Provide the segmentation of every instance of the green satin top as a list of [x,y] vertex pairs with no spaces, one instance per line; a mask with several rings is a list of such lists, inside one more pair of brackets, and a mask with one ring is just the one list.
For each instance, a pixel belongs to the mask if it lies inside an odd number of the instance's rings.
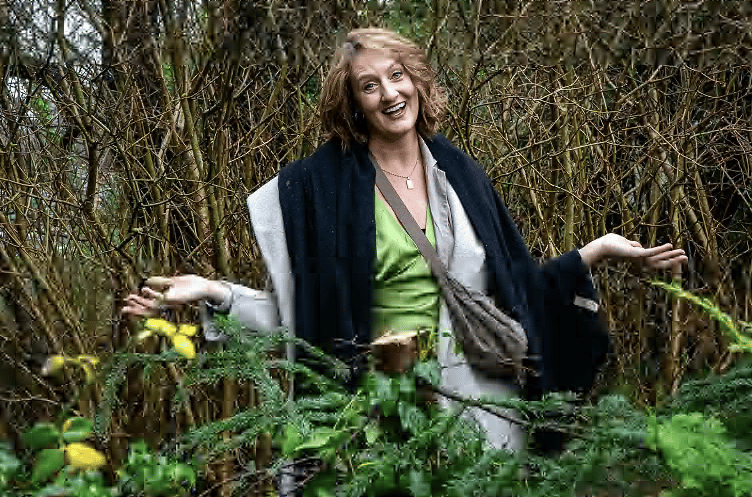
[[[374,339],[389,331],[396,334],[407,331],[434,329],[438,327],[440,289],[425,259],[409,235],[389,209],[384,200],[375,191],[376,254],[373,269],[372,331]],[[435,235],[430,208],[426,209],[426,235],[432,245],[436,245]]]

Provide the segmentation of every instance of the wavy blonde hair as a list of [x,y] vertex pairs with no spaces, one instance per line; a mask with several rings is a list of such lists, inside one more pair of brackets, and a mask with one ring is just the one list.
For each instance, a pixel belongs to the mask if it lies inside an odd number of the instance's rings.
[[396,33],[385,29],[376,28],[355,29],[347,35],[343,44],[336,52],[334,63],[323,84],[319,106],[319,112],[323,131],[328,138],[340,137],[343,147],[348,147],[352,140],[361,143],[366,143],[368,139],[368,128],[364,118],[355,119],[355,102],[350,78],[353,57],[362,49],[378,49],[390,51],[401,64],[417,89],[419,101],[419,112],[416,126],[420,134],[427,137],[433,136],[445,110],[445,96],[442,88],[435,83],[436,74],[427,61],[424,51],[411,41]]

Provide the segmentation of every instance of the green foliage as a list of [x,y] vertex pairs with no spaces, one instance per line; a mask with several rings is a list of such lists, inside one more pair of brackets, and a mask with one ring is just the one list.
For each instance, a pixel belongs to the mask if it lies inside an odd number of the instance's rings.
[[41,97],[32,97],[30,101],[30,107],[40,119],[44,121],[45,125],[47,125],[54,119],[54,115],[52,106],[50,102]]
[[168,91],[173,95],[175,91],[175,83],[174,68],[171,64],[163,63],[162,66],[162,70],[165,81],[166,82]]
[[[108,485],[101,472],[94,470],[81,470],[66,464],[64,447],[44,448],[35,455],[30,477],[23,472],[24,466],[6,444],[0,444],[0,494],[4,497],[103,497],[129,496],[150,497],[179,497],[187,495],[197,484],[197,474],[192,463],[181,462],[170,456],[155,453],[144,442],[140,441],[132,445],[127,459],[117,472],[118,479],[114,485]],[[41,430],[37,427],[25,435],[29,439],[29,433],[36,434],[49,431],[45,424]],[[85,418],[74,418],[76,426],[83,427]]]
[[108,485],[103,476],[97,469],[105,464],[105,456],[83,442],[93,435],[93,421],[83,417],[71,417],[62,424],[62,428],[47,422],[39,422],[22,435],[23,442],[31,451],[30,475],[24,472],[25,465],[11,453],[8,445],[0,444],[0,495],[17,497],[111,497],[120,496],[167,497],[179,497],[187,494],[197,484],[197,474],[192,464],[181,462],[170,456],[155,453],[143,442],[138,442],[131,446],[128,458],[117,472],[119,479],[114,485]]
[[196,485],[197,477],[195,470],[191,465],[177,461],[166,456],[155,454],[142,440],[132,445],[127,459],[118,472],[120,476],[120,487],[129,495],[144,495],[153,497],[186,495]]
[[39,422],[22,436],[23,440],[30,449],[35,450],[52,447],[54,445],[58,444],[61,436],[60,431],[53,424],[45,422]]
[[711,374],[705,377],[691,380],[684,383],[670,401],[662,409],[668,412],[701,412],[711,417],[715,417],[721,420],[730,434],[738,440],[739,446],[745,450],[752,450],[752,440],[748,437],[752,430],[752,361],[747,360],[740,363],[735,367],[721,375]]
[[[185,401],[197,386],[214,385],[227,377],[255,385],[258,402],[225,419],[198,426],[178,440],[176,457],[155,453],[142,441],[132,446],[111,487],[98,471],[66,464],[66,448],[91,436],[95,425],[88,418],[72,417],[61,426],[41,422],[23,435],[24,443],[36,453],[28,475],[14,455],[0,447],[0,486],[12,487],[13,497],[69,496],[110,497],[121,495],[162,497],[186,495],[199,479],[193,464],[184,461],[195,449],[210,457],[223,457],[226,452],[253,446],[261,435],[272,435],[275,461],[261,473],[251,467],[237,475],[238,488],[249,488],[253,481],[277,476],[294,461],[306,461],[304,496],[377,496],[399,494],[445,497],[486,496],[564,497],[613,494],[638,497],[663,489],[666,497],[737,497],[749,494],[752,483],[752,456],[746,439],[752,425],[752,365],[743,362],[721,376],[713,376],[685,383],[674,398],[649,414],[622,395],[605,395],[595,403],[581,403],[573,394],[552,394],[534,402],[513,398],[456,398],[449,409],[440,409],[433,396],[440,390],[441,370],[436,360],[421,360],[406,374],[388,375],[373,371],[363,374],[356,389],[348,389],[347,368],[341,363],[282,330],[261,334],[252,332],[231,321],[221,318],[216,324],[229,340],[216,352],[203,352],[186,365],[185,375],[176,390],[176,404]],[[558,455],[541,455],[530,449],[516,453],[490,448],[481,429],[466,414],[470,406],[493,412],[513,410],[513,417],[529,431],[552,430],[566,435],[566,449]],[[105,432],[125,372],[134,364],[154,373],[166,364],[181,360],[174,351],[160,354],[118,353],[104,369],[105,386],[95,426]],[[711,303],[681,294],[714,314],[730,337],[744,338],[737,325]],[[289,361],[284,350],[294,346],[305,360]]]
[[[621,395],[608,395],[599,400],[597,404],[577,406],[570,404],[569,410],[561,404],[560,413],[569,412],[565,417],[558,416],[563,429],[569,428],[572,437],[564,452],[555,457],[530,454],[528,465],[531,469],[527,477],[528,495],[541,496],[556,496],[587,495],[617,491],[626,495],[644,495],[642,489],[631,483],[669,478],[666,469],[659,459],[645,449],[643,442],[646,435],[646,415]],[[549,408],[545,411],[553,415],[555,411]]]
[[93,424],[90,419],[82,417],[75,417],[68,419],[64,425],[62,435],[63,441],[67,443],[82,442],[92,434],[93,430]]
[[649,447],[661,452],[667,463],[679,479],[681,486],[668,494],[674,497],[740,497],[749,495],[752,488],[752,456],[739,452],[726,437],[726,432],[721,422],[711,417],[706,417],[698,413],[676,415],[662,422],[652,417],[646,442]]
[[[31,482],[37,484],[46,482],[60,471],[66,465],[65,444],[76,444],[84,441],[92,435],[92,423],[89,419],[80,417],[71,417],[64,422],[61,430],[49,422],[39,422],[22,435],[25,444],[33,451],[37,451],[34,464],[32,469]],[[102,457],[93,449],[85,445],[85,450],[98,457]],[[73,466],[77,465],[74,460]]]
[[[752,441],[748,436],[752,431],[752,357],[739,362],[737,366],[721,375],[711,374],[685,382],[662,409],[667,412],[687,413],[698,412],[721,420],[730,434],[739,440],[739,446],[745,450],[752,450]],[[694,304],[719,323],[722,332],[730,341],[729,350],[750,354],[752,350],[752,341],[748,335],[751,328],[750,323],[735,320],[715,303],[709,299],[694,295],[675,284],[654,281],[651,283]]]
[[752,323],[743,322],[741,321],[737,322],[729,315],[721,310],[714,302],[709,299],[701,297],[683,289],[678,285],[674,283],[667,283],[659,281],[651,281],[652,284],[661,288],[678,297],[686,300],[700,307],[710,317],[718,322],[724,335],[731,341],[728,351],[735,352],[739,352],[752,353],[752,339],[740,330],[743,329],[748,333],[752,328]]
[[[182,439],[182,451],[202,446],[215,455],[253,443],[259,434],[272,433],[278,458],[269,471],[276,473],[294,460],[318,461],[307,473],[304,496],[378,496],[401,492],[416,496],[567,496],[617,492],[640,497],[656,490],[643,482],[662,481],[673,495],[738,495],[744,481],[750,482],[748,455],[736,447],[716,425],[697,439],[684,423],[685,419],[713,419],[690,413],[694,404],[681,404],[688,412],[678,412],[679,404],[649,414],[620,395],[606,395],[595,404],[580,404],[571,394],[550,395],[536,402],[510,398],[461,399],[450,410],[440,410],[435,403],[425,401],[426,393],[440,382],[440,369],[436,361],[421,361],[408,373],[391,376],[372,371],[364,375],[354,393],[345,388],[338,363],[308,347],[308,355],[326,362],[314,369],[279,358],[279,353],[292,339],[295,345],[306,346],[283,332],[252,336],[224,322],[224,332],[232,337],[223,351],[204,355],[200,368],[189,371],[185,384],[213,383],[226,376],[256,381],[261,393],[259,405],[244,409],[231,418],[199,427]],[[543,456],[531,451],[511,453],[489,447],[481,430],[464,415],[468,405],[490,409],[513,409],[527,429],[551,429],[565,433],[570,440],[565,451],[555,456]],[[697,451],[694,463],[707,458],[715,467],[701,476],[677,455],[690,447]],[[297,383],[298,396],[291,398],[279,384],[280,376]]]
[[52,483],[34,492],[31,496],[36,497],[68,496],[73,497],[114,497],[119,495],[116,489],[107,486],[102,475],[98,472],[91,471],[81,472],[77,472],[63,471]]
[[411,2],[400,0],[387,2],[385,6],[384,19],[389,28],[409,38],[419,42],[427,40],[430,35],[431,17],[431,2]]
[[21,462],[17,459],[11,450],[10,446],[7,443],[0,441],[0,492],[3,492],[10,487],[11,482],[13,481],[21,466]]
[[65,456],[63,448],[47,448],[42,450],[38,453],[32,474],[32,483],[40,483],[46,481],[60,470],[65,464]]

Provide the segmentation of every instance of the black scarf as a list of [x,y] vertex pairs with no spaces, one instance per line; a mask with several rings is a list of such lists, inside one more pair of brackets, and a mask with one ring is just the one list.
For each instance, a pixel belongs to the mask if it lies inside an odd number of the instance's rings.
[[[365,366],[365,349],[371,338],[372,267],[375,253],[374,189],[375,173],[365,147],[354,144],[344,151],[339,140],[330,140],[311,156],[288,165],[279,173],[279,195],[294,281],[296,335],[349,363],[356,372]],[[576,250],[541,268],[533,260],[508,212],[481,166],[439,134],[432,139],[426,139],[426,144],[458,196],[485,250],[490,292],[495,295],[498,306],[520,322],[528,334],[530,356],[537,358],[529,366],[537,373],[530,378],[528,396],[535,397],[549,390],[583,390],[590,387],[595,371],[608,350],[608,338],[602,326],[594,326],[587,330],[570,322],[578,316],[567,316],[575,293],[593,298],[595,291]]]

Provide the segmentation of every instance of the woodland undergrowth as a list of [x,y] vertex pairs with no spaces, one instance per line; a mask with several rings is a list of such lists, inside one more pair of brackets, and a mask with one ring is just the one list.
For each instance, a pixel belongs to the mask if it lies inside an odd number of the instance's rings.
[[[410,495],[415,496],[562,496],[583,495],[748,496],[752,485],[752,452],[748,437],[752,423],[752,360],[743,359],[725,373],[686,382],[675,394],[657,407],[646,409],[621,395],[610,394],[588,403],[570,394],[555,394],[538,401],[503,398],[458,399],[450,410],[439,409],[434,396],[441,391],[439,363],[425,355],[408,373],[396,375],[367,372],[354,392],[345,388],[343,364],[320,354],[317,372],[303,365],[269,357],[270,350],[278,350],[288,339],[283,331],[258,337],[228,323],[224,331],[230,338],[224,351],[206,356],[204,362],[186,377],[186,387],[218,381],[228,376],[254,381],[262,392],[259,404],[224,420],[195,429],[179,442],[180,452],[206,446],[215,455],[251,446],[265,432],[273,436],[276,458],[272,466],[259,472],[251,465],[236,472],[238,489],[249,489],[263,481],[294,473],[306,496]],[[479,429],[462,415],[470,405],[515,418],[527,432],[550,431],[563,433],[567,441],[563,452],[543,455],[532,444],[519,453],[490,449]],[[725,332],[736,339],[739,352],[748,353],[744,324],[733,321],[708,300],[698,301],[675,285],[656,283],[670,292],[706,307],[707,314],[720,321]],[[299,395],[292,399],[283,386],[292,380]]]
[[[238,462],[219,484],[234,495],[274,495],[280,487],[300,489],[305,497],[358,496],[588,496],[747,497],[752,489],[752,446],[748,437],[752,425],[752,360],[747,323],[735,321],[708,300],[690,294],[673,284],[654,284],[697,305],[718,322],[740,359],[722,375],[709,374],[684,383],[675,394],[657,406],[646,408],[623,395],[611,393],[592,400],[565,393],[553,394],[536,401],[513,398],[467,398],[452,392],[453,405],[449,409],[439,408],[436,395],[447,393],[441,385],[441,368],[426,346],[414,366],[405,373],[388,375],[371,369],[353,381],[346,365],[281,330],[265,333],[252,332],[240,324],[219,316],[213,325],[225,336],[221,345],[196,353],[193,343],[196,327],[154,319],[145,321],[140,340],[160,340],[158,353],[137,353],[136,340],[101,364],[92,355],[73,358],[50,357],[47,368],[86,381],[81,391],[98,381],[102,393],[93,420],[73,411],[77,398],[58,416],[60,423],[39,422],[23,435],[24,447],[0,446],[0,495],[14,497],[72,496],[83,497],[212,495],[217,486],[209,476],[214,467],[229,457]],[[222,420],[200,424],[185,433],[163,438],[159,446],[133,441],[126,461],[110,462],[96,449],[112,436],[112,413],[123,405],[122,389],[131,370],[142,371],[147,378],[160,378],[157,371],[179,365],[183,374],[174,376],[173,415],[185,409],[196,395],[229,379],[256,387],[256,403],[239,409]],[[490,448],[481,430],[465,415],[469,406],[489,411],[520,425],[530,438],[524,450],[513,452]],[[535,432],[559,433],[565,438],[563,451],[543,454],[532,441]],[[261,467],[252,456],[264,439],[270,443],[269,460]],[[288,361],[287,348],[294,347],[304,360]]]

